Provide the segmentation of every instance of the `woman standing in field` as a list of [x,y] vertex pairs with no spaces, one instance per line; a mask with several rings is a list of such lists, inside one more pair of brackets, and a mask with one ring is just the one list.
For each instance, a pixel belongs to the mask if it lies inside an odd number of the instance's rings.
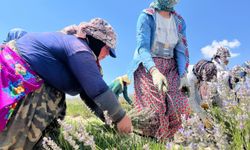
[[172,137],[181,126],[181,114],[188,114],[189,110],[188,101],[184,94],[179,90],[180,82],[180,76],[181,78],[181,85],[184,85],[186,77],[186,72],[189,61],[186,37],[186,27],[183,18],[175,12],[173,6],[178,2],[175,0],[155,0],[150,6],[150,8],[143,10],[138,19],[137,26],[137,45],[129,74],[130,79],[134,74],[135,102],[135,106],[140,110],[147,108],[153,109],[156,116],[155,123],[143,130],[144,135],[155,137],[161,140],[164,140]]

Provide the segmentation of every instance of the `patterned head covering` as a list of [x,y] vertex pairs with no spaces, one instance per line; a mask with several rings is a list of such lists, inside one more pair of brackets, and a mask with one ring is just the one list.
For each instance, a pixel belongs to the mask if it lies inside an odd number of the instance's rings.
[[154,8],[161,11],[174,11],[174,10],[173,6],[178,3],[179,0],[154,0],[154,2],[150,4],[150,7]]
[[99,18],[95,18],[87,22],[83,22],[78,25],[73,25],[65,27],[61,32],[71,35],[75,35],[76,37],[85,39],[87,34],[97,39],[102,41],[104,43],[109,47],[110,47],[110,54],[112,57],[116,57],[115,50],[114,50],[116,47],[116,34],[113,28],[108,22],[103,19]]
[[193,68],[193,72],[200,81],[211,81],[217,74],[217,69],[215,65],[215,64],[210,61],[206,60],[201,60],[196,64],[195,64]]
[[217,57],[224,58],[231,57],[229,49],[225,47],[219,47],[217,50],[216,54],[212,57],[214,58]]
[[12,40],[19,39],[20,38],[27,33],[24,29],[18,28],[14,28],[10,30],[5,41],[4,42],[6,43]]

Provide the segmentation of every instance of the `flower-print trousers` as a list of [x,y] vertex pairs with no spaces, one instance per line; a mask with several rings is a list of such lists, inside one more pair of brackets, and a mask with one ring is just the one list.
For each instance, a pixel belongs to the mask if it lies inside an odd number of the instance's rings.
[[177,71],[177,67],[175,59],[154,58],[154,61],[157,68],[162,74],[166,76],[168,83],[168,93],[162,93],[157,90],[153,84],[152,77],[150,73],[146,71],[141,63],[138,68],[134,74],[135,98],[135,105],[140,111],[144,108],[149,108],[155,112],[155,118],[151,121],[152,125],[142,129],[144,135],[154,137],[160,140],[166,140],[174,136],[174,135],[181,126],[181,114],[186,114],[186,118],[190,111],[187,98],[178,88],[180,84],[180,80]]

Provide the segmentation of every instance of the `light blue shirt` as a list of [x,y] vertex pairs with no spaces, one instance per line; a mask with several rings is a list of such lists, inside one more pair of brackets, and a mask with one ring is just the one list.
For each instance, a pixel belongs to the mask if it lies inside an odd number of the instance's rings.
[[[137,26],[137,32],[136,37],[137,43],[136,48],[133,59],[129,67],[128,75],[130,80],[132,80],[134,71],[138,68],[139,64],[143,63],[143,65],[146,69],[146,71],[149,71],[151,67],[155,66],[151,53],[151,49],[153,44],[156,27],[155,18],[155,10],[151,8],[147,9],[145,9],[140,15],[138,19]],[[176,22],[176,28],[177,26],[179,40],[174,49],[174,58],[175,58],[177,62],[178,72],[181,77],[187,72],[189,61],[188,51],[186,41],[186,26],[184,20],[178,15],[174,12],[172,12],[172,14]]]

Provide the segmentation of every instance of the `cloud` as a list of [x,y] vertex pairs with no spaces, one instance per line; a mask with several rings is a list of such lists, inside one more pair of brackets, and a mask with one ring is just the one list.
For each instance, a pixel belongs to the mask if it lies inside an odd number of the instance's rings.
[[240,46],[240,42],[236,39],[232,41],[225,40],[221,41],[218,41],[214,40],[211,45],[208,45],[202,48],[201,47],[201,51],[204,57],[207,58],[211,58],[216,52],[217,48],[222,46],[225,47],[229,48],[230,49],[230,53],[232,58],[235,57],[239,56],[241,54],[237,53],[233,53],[231,50],[231,49],[236,48]]

